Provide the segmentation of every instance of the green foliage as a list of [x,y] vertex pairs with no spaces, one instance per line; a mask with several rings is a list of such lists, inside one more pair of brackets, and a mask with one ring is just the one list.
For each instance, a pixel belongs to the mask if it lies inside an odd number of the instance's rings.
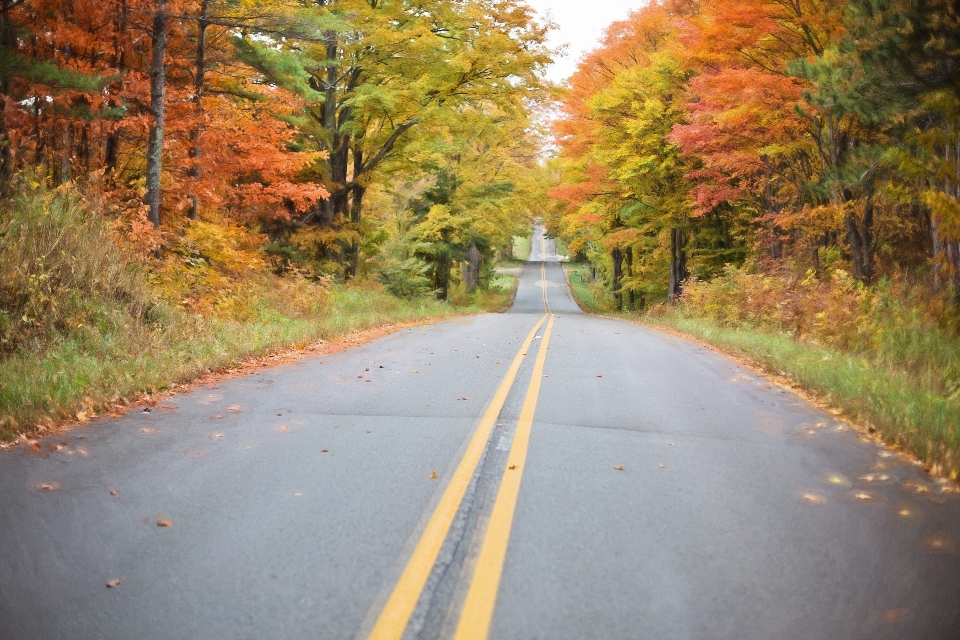
[[0,46],[0,79],[16,77],[53,88],[62,90],[71,89],[88,92],[98,92],[117,78],[85,74],[68,68],[63,68],[51,62],[33,59]]
[[382,264],[379,273],[380,280],[390,293],[402,298],[409,299],[435,294],[429,275],[430,265],[415,257],[411,257],[404,260],[397,260],[389,259]]

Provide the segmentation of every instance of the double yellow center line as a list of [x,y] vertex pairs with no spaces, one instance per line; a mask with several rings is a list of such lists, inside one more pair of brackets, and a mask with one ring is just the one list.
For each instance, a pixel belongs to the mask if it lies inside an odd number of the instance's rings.
[[530,434],[543,374],[543,369],[554,317],[550,311],[546,287],[545,266],[541,260],[541,274],[545,312],[527,336],[480,421],[462,458],[428,523],[414,551],[369,636],[369,640],[400,640],[414,611],[476,469],[493,428],[524,359],[539,329],[547,322],[523,405],[504,473],[455,636],[456,640],[483,640],[487,638],[494,609],[528,447]]
[[454,640],[484,640],[488,637],[517,501],[528,448],[530,435],[543,373],[543,369],[550,336],[555,316],[550,315],[521,412],[505,470],[494,505],[471,585],[466,598]]

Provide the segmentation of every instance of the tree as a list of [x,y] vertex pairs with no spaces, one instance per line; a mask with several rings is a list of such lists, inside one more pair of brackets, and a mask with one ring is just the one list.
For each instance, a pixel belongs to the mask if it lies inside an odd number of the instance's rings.
[[457,4],[436,1],[411,3],[373,0],[338,0],[313,8],[321,36],[316,41],[260,41],[248,37],[238,41],[246,60],[271,81],[304,98],[303,118],[297,121],[303,132],[302,142],[326,154],[315,170],[331,195],[301,221],[339,230],[335,245],[326,250],[344,255],[349,275],[358,273],[363,195],[383,165],[402,163],[417,131],[429,136],[443,131],[445,120],[458,117],[458,109],[479,101],[507,106],[541,87],[537,73],[549,59],[543,44],[545,28],[532,24],[528,7],[515,1],[474,0]]

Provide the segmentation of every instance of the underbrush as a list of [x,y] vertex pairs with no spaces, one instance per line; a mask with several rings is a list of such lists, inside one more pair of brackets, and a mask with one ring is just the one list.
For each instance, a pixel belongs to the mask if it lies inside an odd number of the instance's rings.
[[154,392],[266,352],[301,347],[317,340],[382,326],[439,319],[509,305],[510,293],[499,288],[447,304],[428,298],[402,299],[389,294],[379,283],[365,282],[338,285],[322,279],[309,279],[294,273],[282,277],[272,274],[245,230],[223,221],[217,224],[192,222],[167,241],[162,263],[139,264],[124,252],[119,234],[73,189],[48,190],[27,185],[0,210],[0,440],[8,440],[67,419],[84,419],[146,391]]

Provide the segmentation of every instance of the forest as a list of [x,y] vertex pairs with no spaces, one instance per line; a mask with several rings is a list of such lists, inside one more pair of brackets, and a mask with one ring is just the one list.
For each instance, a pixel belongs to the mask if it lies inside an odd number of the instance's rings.
[[617,309],[680,297],[685,282],[709,279],[747,263],[774,273],[786,268],[819,277],[839,266],[856,282],[867,283],[909,272],[954,302],[960,290],[960,163],[960,25],[954,2],[895,0],[697,2],[672,0],[648,5],[608,30],[605,41],[581,63],[556,128],[561,154],[554,166],[562,178],[550,194],[562,204],[553,214],[553,225],[569,242],[570,251],[598,262],[608,274]]

